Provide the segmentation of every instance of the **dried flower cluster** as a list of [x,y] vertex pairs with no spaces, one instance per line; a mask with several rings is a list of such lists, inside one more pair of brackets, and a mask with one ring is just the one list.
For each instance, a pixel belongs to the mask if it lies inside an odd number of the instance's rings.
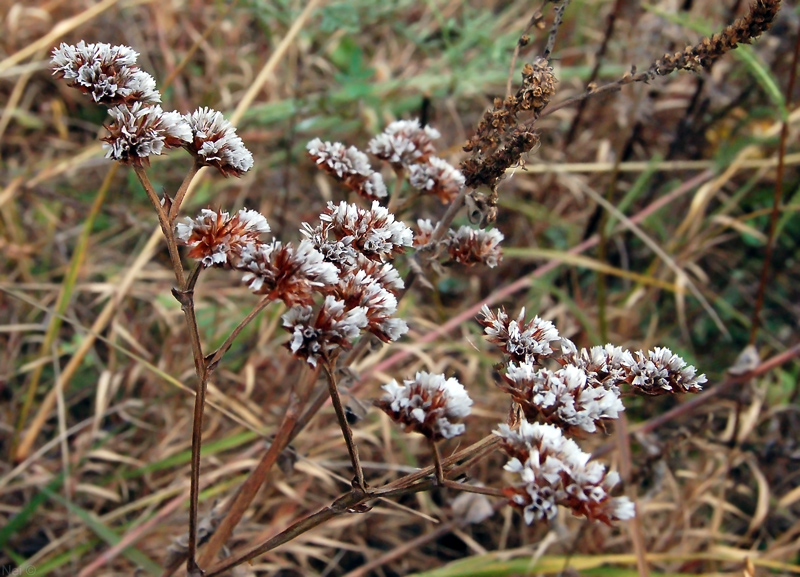
[[[484,230],[463,226],[456,230],[450,228],[445,236],[438,244],[435,251],[436,255],[446,254],[449,260],[466,266],[483,265],[493,268],[497,266],[502,259],[502,252],[500,244],[504,238],[503,234],[497,229]],[[414,237],[414,245],[418,248],[424,247],[430,243],[435,229],[433,223],[427,219],[419,219],[417,223],[419,231]]]
[[[432,142],[440,136],[439,132],[430,126],[421,127],[418,120],[401,120],[390,123],[383,132],[369,141],[367,151],[374,156],[390,164],[398,174],[406,173],[412,186],[424,193],[435,195],[444,203],[451,202],[464,185],[464,177],[458,170],[444,160],[434,156],[436,149]],[[366,155],[354,146],[347,146],[338,142],[325,142],[317,137],[307,144],[308,153],[318,167],[367,200],[381,200],[389,196],[381,174],[373,170]]]
[[195,220],[186,216],[184,223],[177,224],[175,231],[177,241],[191,248],[187,256],[201,262],[204,267],[219,266],[235,267],[241,262],[242,256],[248,247],[256,243],[261,234],[270,232],[270,227],[265,217],[256,211],[243,209],[233,216],[225,211],[214,211],[204,208]]
[[[530,127],[548,104],[555,93],[556,80],[548,60],[538,57],[534,62],[525,64],[522,73],[522,83],[516,94],[508,96],[505,100],[495,99],[493,109],[486,112],[475,133],[464,146],[464,150],[472,155],[461,163],[466,185],[473,189],[483,184],[493,189],[508,168],[519,163],[523,155],[532,149],[538,143],[538,138]],[[528,112],[533,115],[523,124],[518,123],[518,115],[522,112]]]
[[347,147],[340,143],[323,142],[320,138],[315,138],[306,145],[310,157],[314,160],[318,167],[334,177],[346,186],[364,198],[370,200],[377,200],[387,196],[387,191],[381,174],[373,170],[366,155],[353,146]]
[[751,9],[746,15],[727,27],[723,31],[712,36],[703,38],[699,43],[693,46],[688,46],[682,51],[664,54],[661,58],[654,62],[649,71],[654,75],[667,75],[676,70],[698,71],[704,68],[708,68],[728,52],[734,49],[740,44],[749,44],[752,39],[756,38],[770,28],[780,8],[781,0],[757,0],[751,4]]
[[462,384],[455,378],[447,378],[443,375],[424,372],[418,372],[413,380],[407,380],[401,385],[394,381],[382,386],[386,393],[383,398],[374,403],[405,428],[406,432],[418,432],[432,440],[449,439],[462,434],[466,427],[461,423],[453,422],[469,415],[473,403]]
[[161,97],[157,90],[155,79],[135,66],[139,54],[129,47],[121,45],[115,46],[103,43],[89,44],[81,41],[76,45],[62,44],[52,52],[52,61],[54,74],[68,81],[69,86],[77,88],[82,92],[90,95],[95,102],[109,106],[120,105],[130,106],[136,103],[160,103]]
[[70,85],[91,96],[95,102],[111,107],[109,111],[112,121],[107,127],[110,135],[104,138],[107,158],[138,166],[147,166],[151,155],[158,155],[170,148],[184,147],[193,155],[200,166],[214,166],[224,175],[240,176],[253,166],[253,158],[232,126],[220,113],[204,107],[187,116],[176,112],[165,112],[156,104],[162,100],[152,76],[140,70],[136,64],[138,53],[126,46],[112,46],[104,43],[88,44],[82,40],[76,45],[63,44],[53,50],[51,63],[55,74],[67,80]]
[[563,436],[561,429],[550,424],[530,423],[524,419],[515,431],[502,423],[495,433],[503,439],[503,448],[510,458],[504,469],[518,477],[518,481],[504,491],[513,506],[521,509],[526,523],[552,519],[557,514],[557,504],[570,509],[574,514],[603,522],[610,525],[612,521],[630,519],[635,515],[634,504],[626,497],[612,497],[610,493],[620,480],[617,472],[608,472],[602,464],[590,460],[590,455],[582,451],[574,441]]
[[[558,504],[567,506],[577,514],[607,522],[633,516],[633,507],[627,500],[610,498],[608,492],[618,481],[616,473],[606,473],[602,465],[588,462],[589,456],[581,452],[575,442],[563,437],[563,433],[582,435],[593,433],[606,421],[616,419],[624,409],[620,396],[620,386],[627,383],[636,391],[651,395],[680,392],[698,392],[706,378],[667,349],[635,353],[609,344],[580,350],[568,339],[561,337],[553,324],[537,317],[526,323],[524,308],[516,319],[511,319],[503,309],[493,312],[484,305],[479,319],[489,340],[504,352],[508,360],[500,388],[509,394],[525,417],[517,432],[502,424],[498,433],[505,441],[504,447],[511,458],[505,469],[520,475],[520,481],[507,491],[512,503],[523,509],[527,523],[552,517]],[[541,365],[550,358],[561,368],[553,370]],[[556,354],[550,344],[560,340],[560,354]]]

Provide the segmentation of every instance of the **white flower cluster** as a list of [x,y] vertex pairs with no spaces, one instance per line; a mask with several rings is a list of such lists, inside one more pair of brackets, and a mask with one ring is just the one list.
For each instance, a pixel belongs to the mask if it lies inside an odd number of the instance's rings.
[[218,266],[236,266],[246,248],[255,243],[261,234],[270,232],[270,227],[265,217],[259,211],[243,209],[233,216],[226,211],[215,211],[204,208],[196,218],[185,217],[185,223],[178,223],[175,228],[176,240],[190,248],[188,256],[201,262],[205,267]]
[[192,139],[187,148],[198,160],[203,166],[214,166],[225,176],[231,174],[239,176],[253,167],[253,157],[229,121],[219,112],[205,106],[183,117],[192,131]]
[[310,306],[295,306],[282,316],[284,326],[292,335],[288,345],[289,350],[296,356],[305,360],[313,367],[321,360],[328,361],[341,350],[346,349],[359,336],[361,331],[368,323],[364,307],[348,308],[344,303],[329,294],[317,312]]
[[619,475],[615,472],[607,472],[603,465],[595,461],[590,461],[590,455],[582,451],[574,441],[563,436],[561,429],[550,424],[530,423],[523,419],[516,431],[502,423],[495,433],[503,439],[505,449],[511,458],[503,468],[519,478],[509,490],[511,504],[521,509],[526,523],[531,524],[536,521],[552,519],[556,514],[558,505],[565,506],[578,515],[610,524],[612,521],[630,519],[635,515],[634,504],[626,497],[613,497],[609,494],[619,481]]
[[656,347],[655,349],[646,353],[638,350],[636,354],[638,360],[631,369],[632,378],[629,383],[638,390],[644,393],[654,395],[667,393],[684,392],[696,393],[702,391],[702,385],[708,381],[704,374],[697,376],[695,367],[687,364],[684,359],[677,355],[667,348]]
[[300,304],[308,305],[313,303],[314,294],[320,292],[322,288],[335,285],[339,279],[338,269],[330,263],[324,261],[323,255],[316,250],[310,241],[304,240],[296,247],[290,243],[286,244],[274,240],[270,243],[250,244],[243,253],[237,268],[246,272],[242,279],[254,293],[264,295],[273,300],[282,300],[289,306]]
[[464,424],[453,421],[469,416],[473,402],[462,385],[455,377],[447,378],[443,375],[425,372],[417,372],[413,380],[405,380],[402,386],[393,380],[382,387],[386,394],[375,403],[394,420],[405,427],[406,432],[418,432],[433,440],[444,438],[449,439],[462,434],[465,430]]
[[404,223],[395,220],[394,215],[375,200],[369,210],[342,201],[337,205],[332,202],[328,203],[326,211],[319,216],[322,222],[318,230],[306,226],[306,234],[319,234],[324,240],[330,235],[340,241],[351,246],[364,255],[375,260],[386,261],[403,252],[405,248],[412,245],[413,233]]
[[430,157],[426,163],[413,164],[409,168],[409,183],[418,190],[436,195],[444,203],[452,202],[465,184],[465,179],[462,173],[445,160],[437,157]]
[[554,350],[549,346],[551,342],[560,341],[560,336],[555,326],[549,321],[537,317],[526,324],[524,307],[516,320],[512,320],[504,310],[498,310],[495,315],[485,304],[481,310],[482,318],[478,320],[485,328],[485,332],[489,341],[501,348],[513,361],[535,364],[540,364],[541,360],[552,355]]
[[113,120],[112,124],[108,126],[109,136],[104,138],[107,158],[134,164],[147,164],[150,155],[160,155],[165,148],[172,148],[184,145],[191,140],[191,132],[179,113],[175,112],[163,112],[159,105],[145,106],[140,102],[136,102],[131,106],[120,105],[109,109],[109,113]]
[[432,141],[440,137],[440,133],[435,129],[429,126],[421,127],[419,121],[415,120],[402,120],[393,122],[387,126],[383,133],[373,138],[368,145],[368,151],[375,156],[392,164],[397,167],[410,167],[411,165],[425,162],[435,151]]
[[343,275],[335,289],[336,296],[349,303],[353,303],[364,308],[368,319],[367,329],[385,342],[396,341],[409,331],[405,320],[393,317],[397,310],[397,298],[384,283],[387,279],[391,286],[397,286],[397,280],[401,281],[394,268],[388,263],[384,263],[391,267],[393,272],[388,271],[384,268],[379,269],[387,274],[383,281],[373,277],[365,270],[351,270]]
[[539,369],[530,363],[522,363],[518,365],[510,363],[503,378],[510,385],[505,389],[520,406],[526,416],[531,419],[540,416],[568,431],[578,429],[587,433],[596,433],[598,421],[618,418],[618,414],[624,410],[618,386],[599,386],[589,379],[586,372],[575,366],[567,365],[555,372],[543,368]]
[[467,266],[473,266],[477,264],[481,264],[492,268],[496,267],[502,258],[502,251],[500,245],[505,236],[497,229],[474,229],[467,226],[463,226],[456,230],[449,229],[446,244],[451,260]]
[[104,139],[107,150],[106,157],[125,163],[141,166],[149,164],[149,156],[162,154],[163,150],[181,146],[186,148],[202,166],[214,166],[224,175],[240,176],[253,166],[253,158],[232,126],[220,113],[208,108],[201,108],[189,115],[182,115],[176,112],[165,112],[156,104],[162,100],[152,76],[140,70],[136,64],[138,53],[126,46],[112,46],[104,43],[90,44],[81,41],[76,45],[62,44],[53,51],[52,64],[54,73],[66,79],[70,85],[90,94],[96,102],[110,106],[109,113],[114,121],[108,128],[110,135]]
[[318,166],[363,197],[369,200],[385,198],[388,194],[381,174],[374,171],[370,165],[368,157],[354,146],[347,147],[343,144],[338,142],[324,142],[316,137],[307,144],[308,153]]
[[81,41],[76,45],[62,44],[53,50],[51,63],[55,74],[67,80],[69,84],[90,95],[95,102],[108,105],[121,104],[130,104],[134,102],[157,103],[161,101],[161,97],[156,88],[156,83],[152,76],[140,70],[136,65],[138,53],[129,47],[121,45],[115,46],[103,43],[87,43]]

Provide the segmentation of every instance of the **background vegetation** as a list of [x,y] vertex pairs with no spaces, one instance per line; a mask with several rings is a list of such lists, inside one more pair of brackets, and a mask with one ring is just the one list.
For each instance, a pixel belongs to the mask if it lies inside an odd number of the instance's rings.
[[[418,285],[400,304],[412,330],[400,344],[374,351],[359,364],[354,395],[368,404],[384,382],[425,370],[456,374],[477,402],[463,444],[482,438],[507,416],[507,397],[495,390],[493,366],[499,359],[472,318],[485,299],[547,318],[580,345],[669,346],[709,376],[708,395],[681,407],[674,399],[627,398],[627,419],[605,437],[586,441],[621,471],[640,513],[638,521],[613,529],[567,517],[530,529],[507,507],[478,524],[469,523],[480,501],[458,502],[445,490],[377,504],[369,513],[341,517],[236,570],[236,575],[510,575],[575,571],[588,575],[665,574],[787,574],[800,572],[800,466],[797,335],[800,232],[796,95],[786,96],[798,26],[798,8],[786,1],[776,23],[756,44],[733,51],[704,74],[680,73],[556,110],[537,122],[542,145],[501,182],[498,227],[506,237],[504,262],[494,270],[449,268],[430,291]],[[141,53],[141,67],[158,79],[166,108],[186,112],[200,106],[243,111],[238,130],[257,163],[241,181],[206,175],[186,206],[190,214],[203,207],[254,208],[267,215],[277,238],[294,239],[301,222],[314,221],[327,200],[344,198],[344,191],[314,169],[303,148],[314,136],[362,146],[393,119],[421,117],[442,132],[442,155],[457,164],[461,146],[495,96],[504,96],[515,45],[536,7],[525,1],[324,1],[306,18],[303,3],[289,0],[221,2],[194,0],[45,0],[3,4],[0,55],[0,437],[0,572],[35,566],[37,575],[160,574],[170,542],[186,531],[193,366],[179,306],[170,294],[171,271],[148,200],[132,172],[103,159],[99,143],[106,112],[49,76],[49,51],[60,41],[127,43]],[[279,305],[273,305],[237,341],[212,381],[204,441],[201,511],[206,515],[246,477],[280,418],[301,366],[283,347]],[[603,0],[572,0],[555,47],[558,102],[581,93],[594,76],[600,85],[723,26],[748,9],[740,0],[645,3]],[[331,409],[325,408],[295,441],[293,459],[271,477],[230,545],[264,539],[330,502],[347,489],[350,463]],[[398,433],[385,416],[373,410],[354,428],[369,477],[386,479],[429,461],[424,441]],[[197,292],[197,310],[204,342],[219,344],[256,300],[243,285],[224,271],[208,271]],[[149,174],[157,188],[176,189],[191,160],[184,152],[156,159]],[[757,332],[753,326],[777,181],[783,184],[773,253]],[[489,485],[502,487],[504,457],[498,453],[469,474]],[[409,224],[444,211],[435,198],[397,216]],[[757,371],[737,380],[727,373],[749,342],[758,346],[745,367]],[[534,31],[513,72],[542,50],[547,31]],[[783,122],[787,123],[782,180],[777,169]],[[268,77],[251,102],[247,95],[266,66]],[[280,46],[295,22],[303,25],[284,51]],[[619,213],[635,220],[650,240],[645,241]],[[28,452],[19,450],[25,436],[36,439]]]

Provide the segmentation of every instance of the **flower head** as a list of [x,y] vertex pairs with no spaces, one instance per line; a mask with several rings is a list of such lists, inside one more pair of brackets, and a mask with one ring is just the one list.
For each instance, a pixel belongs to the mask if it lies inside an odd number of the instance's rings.
[[518,477],[516,482],[504,491],[510,500],[510,504],[522,510],[526,523],[531,524],[536,521],[552,519],[556,514],[558,505],[568,507],[575,515],[584,516],[591,520],[598,520],[610,525],[612,521],[632,518],[635,513],[633,504],[625,497],[611,497],[610,492],[619,483],[619,475],[615,472],[607,472],[603,465],[590,459],[590,455],[583,452],[575,442],[563,436],[561,429],[550,424],[530,423],[523,419],[516,431],[502,423],[494,433],[503,439],[503,448],[510,458],[504,469]]
[[388,194],[381,174],[373,170],[366,155],[353,146],[347,147],[343,144],[338,142],[323,142],[320,138],[315,138],[306,145],[309,155],[315,162],[318,167],[334,177],[346,186],[367,200],[374,200],[385,198]]
[[597,423],[603,420],[614,419],[624,410],[617,387],[607,388],[588,379],[586,373],[576,366],[568,365],[555,372],[526,363],[517,364],[511,363],[503,377],[506,384],[504,388],[520,406],[526,418],[530,420],[541,418],[569,432],[581,432],[594,433],[597,429]]
[[91,96],[95,102],[110,106],[122,104],[129,106],[135,103],[158,103],[162,100],[156,88],[156,83],[152,76],[140,70],[136,64],[138,53],[129,47],[121,45],[115,46],[103,43],[89,44],[81,41],[76,45],[62,44],[53,50],[51,63],[54,70],[54,74],[68,81],[69,85]]
[[409,181],[411,185],[421,191],[435,195],[445,204],[452,202],[465,183],[464,175],[458,170],[441,158],[431,157],[426,163],[414,164],[409,167]]
[[462,226],[457,231],[449,230],[447,247],[451,259],[463,265],[471,266],[482,264],[492,268],[496,267],[502,258],[502,253],[500,245],[505,236],[497,229],[486,230],[480,229],[474,229],[467,226]]
[[602,386],[606,388],[615,388],[619,384],[627,379],[630,369],[635,363],[633,356],[627,349],[609,344],[602,346],[595,346],[590,349],[583,348],[579,351],[573,342],[567,338],[561,337],[561,355],[555,360],[563,366],[574,366],[579,368],[587,375],[587,379],[595,386]]
[[425,247],[430,241],[436,228],[430,219],[417,219],[417,225],[419,232],[415,234],[413,243],[415,248]]
[[697,376],[695,367],[687,364],[685,360],[667,348],[656,347],[655,349],[646,353],[642,351],[636,351],[637,361],[630,369],[630,375],[627,380],[637,391],[650,395],[658,395],[672,393],[696,393],[702,391],[702,385],[708,381],[704,374]]
[[402,167],[408,167],[414,164],[426,163],[435,152],[432,141],[440,137],[440,133],[430,126],[421,127],[419,121],[415,119],[396,121],[387,126],[383,133],[370,140],[368,147],[368,152],[381,159],[389,162],[397,168]]
[[504,310],[498,310],[495,315],[485,304],[481,311],[482,318],[477,319],[485,328],[485,332],[489,341],[502,349],[514,362],[538,364],[541,359],[549,357],[554,353],[549,343],[561,339],[555,326],[550,322],[537,317],[525,324],[525,309],[523,308],[516,320],[511,320]]
[[322,255],[315,249],[310,241],[304,240],[296,247],[291,244],[283,244],[275,239],[271,243],[250,244],[243,252],[237,268],[246,272],[242,279],[254,293],[264,295],[273,300],[282,300],[289,306],[313,303],[313,296],[323,288],[338,283],[338,271],[334,265],[324,261]]
[[109,136],[105,137],[106,158],[112,158],[127,164],[149,165],[149,155],[160,155],[164,149],[180,147],[191,139],[191,130],[178,112],[163,112],[159,105],[143,106],[141,102],[136,102],[130,107],[122,105],[109,109],[113,122],[108,126]]
[[186,147],[202,165],[215,167],[225,176],[233,175],[238,177],[252,168],[253,164],[253,158],[229,121],[225,119],[222,113],[209,108],[205,107],[183,117],[190,128],[192,136]]
[[253,210],[241,209],[234,217],[225,211],[216,211],[203,209],[195,220],[187,217],[184,223],[179,223],[176,227],[176,239],[182,244],[192,247],[187,256],[201,261],[204,267],[217,266],[237,266],[246,247],[257,242],[260,234],[270,232],[270,228],[264,216]]
[[[397,310],[397,298],[381,281],[369,275],[367,270],[353,270],[343,274],[334,290],[336,296],[345,302],[348,307],[364,307],[368,323],[366,329],[385,342],[395,341],[408,332],[408,328],[404,320],[393,317]],[[390,278],[394,275],[388,274]]]
[[403,252],[405,247],[412,245],[413,232],[401,222],[395,220],[394,216],[375,200],[369,210],[342,201],[339,205],[329,202],[326,209],[320,216],[322,223],[318,229],[310,229],[326,241],[330,235],[355,249],[370,259],[384,262]]
[[413,380],[407,380],[401,385],[394,381],[384,385],[385,395],[374,403],[394,420],[405,427],[406,432],[418,432],[433,440],[456,437],[465,431],[464,424],[452,422],[470,415],[472,402],[462,384],[455,378],[446,378],[441,374],[433,374],[425,372],[418,372]]
[[341,350],[347,350],[368,322],[363,308],[359,307],[348,309],[343,302],[330,295],[325,300],[316,313],[311,305],[296,305],[283,315],[283,325],[292,335],[290,340],[286,345],[293,354],[315,367],[320,360],[328,362]]

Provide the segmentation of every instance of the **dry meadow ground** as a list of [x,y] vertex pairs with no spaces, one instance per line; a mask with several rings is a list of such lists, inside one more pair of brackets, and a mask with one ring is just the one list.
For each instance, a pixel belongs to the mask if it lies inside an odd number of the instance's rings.
[[[552,523],[526,526],[519,513],[491,498],[466,500],[446,488],[374,502],[369,512],[340,515],[229,574],[282,576],[653,575],[786,575],[800,573],[800,402],[797,323],[800,316],[798,91],[787,95],[800,19],[796,2],[785,1],[772,29],[751,45],[732,51],[703,73],[679,72],[559,108],[556,104],[582,93],[589,81],[602,85],[731,23],[749,9],[747,0],[624,1],[573,0],[566,10],[554,50],[555,106],[535,124],[541,143],[500,181],[497,226],[505,236],[504,259],[497,268],[451,266],[409,290],[399,307],[411,330],[399,343],[371,349],[356,364],[352,395],[368,408],[383,383],[425,370],[457,375],[476,402],[464,436],[441,444],[445,458],[487,436],[508,414],[508,397],[496,388],[498,355],[474,319],[483,302],[547,318],[581,347],[609,342],[632,348],[669,346],[710,378],[703,396],[627,398],[625,419],[580,443],[619,471],[639,511],[637,520],[610,527],[561,513]],[[308,160],[304,145],[314,137],[360,146],[397,118],[422,118],[441,132],[440,154],[455,165],[466,156],[461,149],[494,97],[505,95],[514,48],[538,4],[514,0],[319,0],[313,8],[298,0],[4,0],[0,19],[0,575],[161,575],[171,543],[187,531],[194,365],[180,306],[170,294],[174,279],[153,210],[131,169],[102,158],[105,111],[51,76],[48,63],[53,46],[80,40],[128,44],[141,53],[140,64],[160,82],[164,108],[186,112],[207,105],[235,116],[240,135],[255,157],[255,168],[238,180],[204,172],[181,212],[194,216],[200,208],[257,209],[267,216],[277,239],[296,240],[301,222],[313,222],[328,201],[346,198],[345,192]],[[286,411],[291,389],[308,370],[286,350],[279,303],[271,305],[240,335],[210,381],[201,474],[200,516],[208,520],[250,473]],[[326,406],[305,425],[280,469],[275,468],[227,546],[234,552],[276,534],[347,492],[352,472],[332,407]],[[368,479],[376,486],[431,462],[423,437],[405,434],[373,408],[353,427]],[[210,350],[219,345],[257,300],[230,271],[210,270],[197,286],[196,305],[201,337]],[[154,159],[149,174],[157,190],[175,190],[191,162],[185,151]],[[504,456],[494,451],[466,472],[474,482],[502,488]],[[411,226],[419,218],[440,218],[445,208],[436,198],[424,198],[396,213]],[[511,79],[517,85],[522,64],[541,52],[552,17],[552,9],[518,57]],[[497,504],[491,517],[474,524],[475,507]]]

